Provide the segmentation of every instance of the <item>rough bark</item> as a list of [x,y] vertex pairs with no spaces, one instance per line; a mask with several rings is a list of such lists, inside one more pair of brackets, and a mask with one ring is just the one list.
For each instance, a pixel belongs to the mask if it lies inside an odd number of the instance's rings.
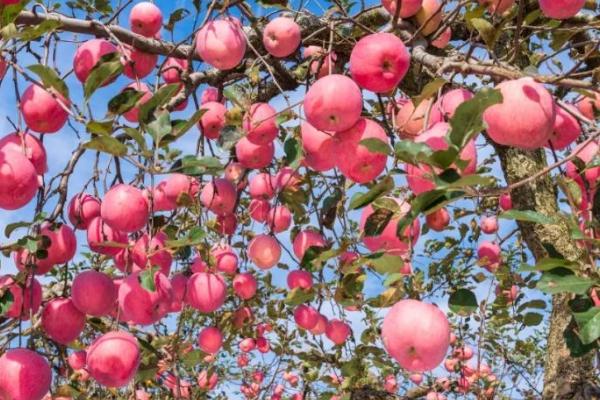
[[[553,307],[550,319],[550,327],[547,338],[547,358],[545,363],[543,400],[572,399],[586,399],[595,398],[593,394],[598,392],[595,382],[592,354],[577,358],[571,357],[565,342],[563,335],[572,318],[568,303],[570,296],[563,294],[553,296],[552,303]],[[530,183],[517,188],[511,192],[513,207],[520,210],[532,210],[552,217],[559,221],[557,224],[548,225],[519,222],[519,226],[526,243],[536,259],[548,257],[548,249],[555,251],[567,260],[579,262],[582,270],[586,268],[583,258],[583,252],[577,246],[574,240],[570,239],[570,230],[565,220],[559,212],[556,189],[550,175],[545,175]],[[543,151],[528,152],[497,146],[506,180],[510,184],[524,179],[543,169],[547,164]]]

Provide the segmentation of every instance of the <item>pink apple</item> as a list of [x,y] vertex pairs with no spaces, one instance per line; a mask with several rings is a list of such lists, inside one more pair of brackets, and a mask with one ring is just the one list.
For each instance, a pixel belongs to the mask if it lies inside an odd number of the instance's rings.
[[196,36],[196,53],[207,63],[219,70],[229,70],[237,66],[243,59],[246,49],[246,39],[240,21],[232,17],[222,19],[209,21],[199,31]]
[[136,80],[142,79],[150,75],[156,66],[158,59],[158,55],[144,52],[135,48],[125,46],[123,49],[123,55],[121,61],[124,67],[123,74],[131,79]]
[[[218,102],[219,100],[219,91],[217,88],[213,87],[208,87],[202,92],[200,102],[201,104],[205,104],[208,102]],[[224,99],[220,101],[224,103]]]
[[583,8],[585,4],[585,0],[539,0],[540,8],[545,16],[555,19],[566,19],[570,18],[574,16]]
[[202,313],[211,313],[219,309],[224,304],[227,294],[227,290],[226,283],[220,275],[206,272],[200,272],[192,275],[188,280],[186,296],[186,303]]
[[325,333],[327,328],[328,320],[324,315],[320,314],[318,316],[317,322],[314,327],[310,329],[310,332],[315,335],[321,335]]
[[137,3],[131,10],[129,17],[129,21],[131,29],[134,32],[147,37],[154,37],[160,30],[162,26],[162,18],[163,18],[161,10],[153,3],[144,0],[143,2]]
[[375,33],[363,37],[356,44],[351,52],[350,61],[350,72],[355,82],[363,88],[378,93],[386,93],[392,90],[399,84],[406,74],[410,65],[410,55],[401,39],[390,33]]
[[327,242],[323,236],[319,233],[312,230],[303,230],[296,235],[293,241],[293,251],[296,257],[300,260],[302,260],[307,250],[312,247],[319,248],[324,248],[327,246]]
[[256,145],[252,143],[244,136],[236,145],[235,149],[238,160],[243,167],[250,169],[254,169],[267,168],[273,159],[274,153],[274,147],[272,142],[265,145]]
[[14,132],[3,137],[0,141],[0,152],[5,151],[14,151],[19,152],[27,157],[27,158],[33,165],[36,171],[40,176],[47,172],[47,158],[45,149],[43,144],[41,141],[31,134],[22,132]]
[[108,387],[112,387],[116,388],[125,386],[132,381],[136,373],[141,360],[140,350],[137,339],[132,335],[123,331],[113,331],[105,334],[97,338],[87,350],[87,368],[91,376],[100,384]]
[[85,350],[79,350],[81,351],[76,351],[70,354],[67,358],[68,363],[71,368],[76,371],[85,368],[86,364],[86,362],[87,354]]
[[124,232],[134,232],[140,230],[146,225],[149,215],[149,209],[147,201],[143,195],[142,191],[135,187],[125,184],[117,184],[110,189],[105,195],[101,205],[101,214],[102,220],[112,228]]
[[400,109],[396,115],[396,126],[399,131],[400,138],[411,139],[419,135],[422,131],[431,127],[435,124],[442,121],[442,115],[438,107],[434,107],[433,99],[421,101],[415,109],[414,103],[410,100],[404,105]]
[[168,277],[173,259],[173,258],[169,250],[165,248],[168,237],[164,232],[159,232],[151,238],[145,233],[141,236],[140,236],[131,250],[132,259],[138,269],[143,270],[149,268],[158,266],[164,275]]
[[461,88],[457,88],[449,91],[443,94],[438,101],[434,105],[442,114],[443,118],[449,119],[453,117],[456,110],[461,104],[473,98],[473,93],[467,89]]
[[494,216],[491,216],[487,217],[482,217],[481,221],[480,222],[480,227],[482,231],[483,232],[487,234],[493,234],[497,232],[498,230],[498,225],[497,218]]
[[[400,208],[400,212],[398,217],[392,218],[381,234],[376,236],[365,236],[363,239],[364,244],[370,251],[375,252],[383,250],[390,254],[394,255],[403,256],[413,247],[419,238],[420,230],[420,224],[417,218],[410,226],[406,228],[403,234],[403,239],[399,239],[396,234],[398,223],[403,216],[410,212],[410,203],[395,198]],[[368,217],[374,212],[373,207],[370,205],[363,209],[360,221],[360,230],[363,231]]]
[[339,345],[344,344],[352,332],[350,326],[346,323],[340,320],[336,319],[332,319],[328,321],[326,328],[326,334],[327,338],[331,340],[334,344]]
[[304,289],[310,289],[313,285],[313,278],[310,272],[302,270],[293,270],[288,273],[287,280],[287,284],[290,290],[291,289],[299,288]]
[[179,312],[182,310],[185,297],[185,294],[187,285],[188,277],[181,273],[179,273],[172,276],[170,280],[173,293],[173,296],[169,312]]
[[74,305],[71,299],[63,298],[56,298],[47,303],[44,308],[42,314],[42,326],[46,334],[54,341],[61,344],[66,345],[78,338],[86,325],[85,314],[81,313]]
[[131,109],[123,114],[126,120],[130,122],[135,123],[139,122],[139,107],[149,101],[152,97],[152,93],[149,87],[145,83],[141,82],[133,82],[124,88],[124,90],[135,90],[143,93],[141,99],[137,102],[136,106]]
[[218,215],[216,219],[215,230],[223,235],[232,235],[235,233],[237,226],[237,218],[235,214],[228,214],[224,215]]
[[277,173],[274,179],[276,188],[280,191],[282,191],[285,189],[294,189],[301,183],[302,177],[295,169],[288,167],[282,167]]
[[267,216],[266,224],[271,231],[275,233],[279,233],[285,231],[290,227],[292,220],[292,215],[289,209],[285,206],[276,206],[271,208]]
[[227,179],[219,178],[205,185],[201,192],[200,197],[202,205],[218,215],[222,215],[231,214],[234,210],[237,199],[237,192],[234,186]]
[[317,78],[321,78],[335,72],[335,64],[337,60],[337,56],[334,52],[328,53],[326,50],[319,46],[307,46],[303,51],[303,58],[311,58],[315,59],[309,63],[311,74],[316,76]]
[[204,391],[209,391],[213,389],[217,386],[218,380],[218,375],[214,372],[210,373],[206,370],[202,370],[199,374],[197,380],[199,388]]
[[332,169],[336,164],[335,156],[334,158],[329,155],[337,153],[336,144],[333,134],[321,131],[315,128],[307,122],[303,122],[301,126],[301,131],[302,143],[305,154],[305,159],[304,161],[307,166],[319,172],[323,172]]
[[247,353],[248,353],[254,350],[256,346],[256,342],[255,339],[251,338],[245,338],[239,343],[239,347],[242,352]]
[[478,247],[477,254],[478,254],[479,262],[482,266],[488,270],[493,273],[498,267],[501,260],[501,250],[498,244],[491,242],[487,241],[483,241]]
[[295,52],[299,45],[301,40],[301,32],[300,27],[293,19],[284,17],[279,17],[270,21],[265,27],[263,34],[263,44],[266,50],[272,55],[279,58],[286,57]]
[[259,173],[251,178],[249,182],[249,187],[248,187],[250,196],[254,199],[261,199],[268,200],[273,198],[275,194],[276,183],[275,178],[267,173]]
[[444,230],[449,225],[450,221],[450,216],[448,212],[445,208],[441,208],[431,213],[426,215],[426,223],[432,230],[440,232]]
[[554,124],[553,131],[550,138],[550,143],[555,150],[562,150],[571,144],[574,143],[581,133],[581,127],[576,117],[574,117],[571,113],[577,114],[577,108],[571,104],[567,104],[564,109],[561,105],[556,105],[556,118]]
[[203,352],[211,354],[215,354],[221,349],[223,342],[223,336],[221,332],[218,328],[214,327],[206,327],[199,333],[198,340],[198,344],[200,348]]
[[181,74],[188,69],[188,63],[187,59],[178,58],[172,57],[168,57],[164,64],[162,66],[161,71],[163,79],[167,84],[169,84],[181,82]]
[[600,111],[600,94],[596,93],[594,98],[590,97],[583,97],[575,104],[581,114],[585,117],[591,120],[595,120],[595,113]]
[[9,318],[18,318],[24,321],[28,321],[31,315],[36,314],[41,305],[42,297],[42,287],[36,279],[31,276],[27,279],[27,284],[24,285],[16,282],[12,276],[8,275],[0,276],[0,289],[8,289],[13,297],[13,301],[11,306],[4,315]]
[[42,400],[49,391],[51,386],[52,376],[52,371],[47,360],[37,353],[27,349],[19,348],[7,350],[0,358],[0,398],[8,400]]
[[505,81],[497,85],[503,97],[502,103],[496,104],[486,109],[483,115],[484,120],[487,125],[487,132],[491,139],[498,144],[529,150],[538,149],[546,144],[552,135],[556,115],[554,101],[552,97],[542,84],[536,82],[530,77],[515,80]]
[[47,90],[35,84],[32,84],[22,93],[20,107],[24,121],[31,130],[41,133],[55,133],[61,129],[66,123],[69,115],[68,110],[70,106],[70,102],[60,94],[51,90]]
[[262,234],[254,237],[251,241],[248,247],[248,256],[252,261],[255,264],[261,269],[269,269],[273,267],[278,263],[281,256],[281,247],[275,238],[266,234]]
[[266,200],[253,199],[250,203],[248,210],[251,218],[256,221],[261,223],[266,221],[268,214],[270,210],[270,203]]
[[[304,99],[304,110],[306,118],[316,129],[327,131],[342,131],[350,128],[359,120],[362,110],[362,96],[359,88],[353,80],[343,75],[334,74],[323,77],[314,82],[308,91]],[[344,101],[339,101],[339,99],[344,99]]]
[[493,14],[495,13],[502,14],[512,7],[516,0],[479,0],[479,3],[487,6],[489,11]]
[[450,41],[452,37],[452,32],[451,27],[447,27],[446,29],[433,40],[431,41],[431,45],[439,49],[443,49],[446,48]]
[[127,235],[120,231],[112,229],[109,225],[105,223],[101,217],[97,217],[92,219],[87,229],[87,238],[88,244],[91,250],[98,253],[112,256],[116,256],[122,249],[119,247],[113,246],[112,243],[117,243],[123,245],[127,245]]
[[403,1],[395,0],[382,0],[381,2],[384,8],[393,16],[395,16],[397,12],[397,5],[400,4],[400,10],[397,17],[405,19],[415,15],[419,10],[422,6],[423,0],[401,0]]
[[[438,308],[433,305],[410,299],[400,301],[393,306],[384,319],[382,327],[382,338],[384,346],[390,355],[399,363],[401,367],[411,372],[422,372],[434,369],[443,361],[449,346],[450,334],[450,327],[445,314]],[[411,327],[409,329],[398,329],[399,326]]]
[[205,110],[199,122],[199,126],[204,136],[210,139],[215,139],[219,138],[221,131],[225,125],[226,121],[226,116],[227,109],[222,103],[213,101],[202,103],[201,110]]
[[373,152],[360,143],[364,140],[369,139],[377,139],[387,145],[389,140],[383,128],[377,123],[370,119],[364,118],[360,118],[356,124],[351,128],[342,132],[338,132],[335,136],[337,143],[337,165],[344,176],[356,182],[361,183],[371,182],[382,173],[385,168],[387,161],[387,155],[379,152]]
[[248,300],[252,298],[256,294],[257,288],[257,281],[251,273],[240,273],[235,276],[233,280],[233,287],[235,294],[243,300]]
[[297,325],[303,329],[309,330],[315,327],[319,319],[319,315],[318,311],[311,306],[302,304],[296,307],[294,311],[294,319]]
[[78,274],[73,280],[71,288],[71,296],[74,306],[80,311],[85,314],[97,317],[106,316],[113,310],[117,297],[117,290],[112,280],[104,273],[92,270],[88,270]]
[[504,193],[499,196],[499,203],[500,207],[503,211],[507,211],[511,209],[512,209],[512,201],[510,193]]
[[154,282],[155,290],[151,291],[141,286],[141,272],[135,272],[123,280],[119,287],[118,294],[118,300],[121,319],[130,323],[141,325],[149,325],[157,322],[165,316],[170,311],[170,307],[173,299],[173,292],[170,282],[165,275],[160,272],[154,272]]
[[421,34],[428,36],[436,31],[442,22],[444,15],[442,11],[443,5],[437,0],[423,0],[422,6],[415,16],[416,21],[418,22]]
[[238,257],[231,246],[224,244],[216,245],[211,249],[211,254],[215,259],[216,265],[216,269],[221,272],[231,275],[233,275],[236,273],[238,266]]
[[92,195],[85,193],[79,193],[72,198],[68,206],[68,215],[70,223],[77,229],[87,229],[93,219],[100,216],[101,203],[99,199]]
[[39,186],[37,173],[33,164],[22,153],[10,150],[0,150],[0,209],[11,210],[19,209],[29,203],[33,198],[37,192]]
[[[92,39],[85,42],[80,46],[78,47],[73,60],[73,69],[77,78],[81,83],[85,83],[90,74],[92,69],[98,64],[103,56],[117,52],[117,48],[110,42],[104,39]],[[103,86],[109,85],[110,81],[105,81],[102,85]]]
[[[8,67],[8,63],[7,63],[5,58],[1,56],[0,57],[0,80],[3,80],[6,74]],[[3,0],[5,1],[7,0]],[[1,4],[1,0],[0,2]]]
[[279,128],[276,121],[276,111],[273,107],[266,103],[253,103],[248,111],[244,116],[243,123],[243,128],[246,134],[247,139],[252,143],[258,145],[265,145],[277,138],[279,132]]

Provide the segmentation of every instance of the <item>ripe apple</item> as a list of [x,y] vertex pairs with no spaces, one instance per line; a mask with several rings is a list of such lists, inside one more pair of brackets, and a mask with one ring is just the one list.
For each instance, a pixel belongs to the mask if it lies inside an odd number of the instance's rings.
[[226,121],[225,115],[227,111],[226,107],[222,103],[214,101],[209,101],[202,104],[201,110],[205,110],[205,112],[200,119],[199,124],[201,131],[207,139],[215,139],[219,138],[221,131],[225,125]]
[[276,111],[273,107],[266,103],[253,103],[248,111],[244,116],[242,125],[247,138],[252,143],[258,145],[264,145],[269,143],[276,139],[279,132],[279,128],[276,121]]
[[573,17],[583,8],[585,4],[585,0],[539,0],[540,8],[545,16],[555,19],[567,19]]
[[160,30],[162,26],[162,18],[163,18],[161,10],[153,3],[144,0],[143,2],[137,3],[131,10],[129,17],[130,26],[132,31],[141,35],[148,37],[154,37]]
[[104,273],[93,270],[89,270],[79,273],[73,280],[71,290],[71,298],[75,307],[80,311],[85,314],[97,317],[106,316],[113,310],[117,297],[117,290],[112,280]]
[[230,17],[222,19],[209,21],[200,29],[196,36],[196,53],[207,63],[219,70],[229,70],[237,66],[243,59],[246,49],[246,39],[240,21],[233,17]]
[[284,17],[279,17],[270,21],[265,27],[263,34],[263,44],[266,50],[272,55],[279,58],[286,57],[295,52],[299,45],[301,40],[301,31],[300,27],[293,19]]
[[128,233],[137,231],[141,229],[146,225],[149,215],[149,210],[148,203],[141,190],[133,186],[125,184],[117,184],[111,188],[105,195],[101,205],[101,214],[102,220],[112,228],[119,231]]
[[46,151],[42,142],[33,135],[29,133],[21,132],[13,132],[0,139],[0,152],[5,151],[16,151],[26,156],[28,160],[32,163],[38,175],[42,175],[48,171]]
[[134,378],[141,360],[141,356],[137,339],[128,332],[120,331],[113,331],[105,334],[97,338],[87,350],[87,368],[91,376],[100,384],[109,387],[116,388],[126,386]]
[[101,203],[99,199],[92,195],[85,193],[79,193],[74,196],[69,203],[68,208],[68,215],[70,223],[77,229],[87,229],[93,219],[100,216]]
[[217,310],[224,304],[227,294],[227,289],[225,281],[220,275],[207,272],[200,272],[192,275],[188,281],[186,295],[186,303],[202,313],[211,313]]
[[235,276],[233,280],[233,287],[235,294],[243,300],[248,300],[252,298],[256,294],[257,288],[257,281],[251,273],[240,273]]
[[[73,69],[77,78],[81,83],[85,83],[91,71],[100,61],[103,56],[117,52],[116,46],[104,39],[93,39],[85,42],[80,46],[78,47],[73,60]],[[104,81],[101,86],[107,86],[111,81]]]
[[251,241],[248,247],[248,256],[252,261],[255,264],[261,269],[265,270],[273,267],[278,263],[281,256],[281,247],[275,238],[269,235],[261,234],[254,237]]
[[2,399],[19,400],[42,400],[50,389],[52,378],[52,371],[47,360],[37,353],[27,349],[19,348],[7,350],[0,358],[0,395]]
[[302,260],[307,250],[312,247],[324,248],[327,246],[327,242],[323,236],[319,233],[312,230],[303,230],[296,235],[293,241],[293,251],[296,257],[300,260]]
[[200,348],[203,352],[211,354],[215,354],[219,351],[222,346],[223,342],[223,336],[221,332],[218,328],[214,327],[206,327],[199,333],[198,340],[198,344]]
[[219,178],[205,185],[200,194],[200,200],[203,205],[217,215],[224,215],[231,214],[234,210],[237,199],[237,192],[234,186],[227,179]]
[[68,110],[70,106],[70,102],[62,95],[50,89],[45,89],[35,84],[31,84],[23,93],[21,97],[20,109],[24,120],[27,126],[32,130],[36,132],[49,134],[58,132],[66,123],[69,115]]
[[265,168],[270,164],[273,159],[274,153],[274,146],[272,142],[264,145],[256,145],[252,143],[244,136],[236,145],[235,149],[238,160],[243,167],[250,169],[256,169]]
[[79,337],[85,326],[85,315],[75,307],[71,299],[65,298],[55,298],[46,304],[42,313],[42,326],[45,332],[51,339],[60,344],[67,345]]

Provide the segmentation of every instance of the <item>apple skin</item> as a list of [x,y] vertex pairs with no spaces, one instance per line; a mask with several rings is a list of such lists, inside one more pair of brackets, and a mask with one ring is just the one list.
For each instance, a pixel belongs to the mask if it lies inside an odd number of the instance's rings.
[[483,5],[487,5],[489,12],[493,14],[502,14],[512,7],[515,3],[515,0],[479,0],[479,3]]
[[42,400],[50,389],[52,378],[52,371],[47,360],[37,353],[27,349],[19,348],[7,350],[0,358],[0,398],[14,400]]
[[543,147],[553,135],[556,112],[553,98],[543,85],[536,82],[530,77],[501,82],[496,88],[500,90],[503,97],[503,101],[486,109],[482,117],[487,125],[487,133],[492,140],[499,144],[526,150],[533,150]]
[[161,69],[162,76],[165,83],[169,84],[181,82],[181,74],[188,69],[188,63],[187,59],[184,59],[172,57],[168,57],[166,61],[163,65]]
[[235,294],[239,297],[244,300],[248,300],[252,298],[256,293],[258,285],[256,279],[251,273],[241,273],[236,275],[233,280],[233,287]]
[[218,139],[226,122],[226,118],[225,115],[227,111],[226,107],[222,103],[214,101],[209,101],[202,104],[201,109],[206,111],[202,116],[198,124],[205,137],[209,139]]
[[450,221],[450,216],[448,212],[445,208],[441,208],[431,213],[426,216],[426,222],[429,227],[433,230],[439,232],[443,231],[449,225]]
[[275,238],[266,234],[262,234],[254,237],[251,241],[248,247],[248,256],[259,268],[264,270],[272,268],[278,263],[281,256],[281,247]]
[[331,340],[335,345],[341,345],[345,343],[347,339],[351,336],[352,332],[351,328],[347,323],[337,319],[332,319],[327,322],[326,328],[326,334],[327,338]]
[[42,326],[47,335],[53,340],[60,344],[66,345],[77,339],[83,330],[86,322],[85,315],[78,310],[73,304],[72,300],[67,298],[56,298],[47,303],[44,308],[42,314]]
[[80,311],[85,314],[97,317],[105,316],[109,314],[113,309],[117,299],[117,290],[112,280],[104,273],[92,270],[79,273],[73,280],[71,290],[71,296],[74,306]]
[[206,327],[199,333],[198,340],[198,344],[201,350],[206,353],[211,354],[215,354],[219,351],[222,346],[223,342],[223,336],[221,332],[218,328],[214,327]]
[[230,181],[222,178],[218,178],[205,185],[200,194],[200,200],[203,205],[214,213],[221,216],[231,214],[234,210],[237,198],[237,191]]
[[487,217],[482,217],[480,224],[481,231],[487,234],[493,234],[497,232],[498,230],[498,225],[497,218],[494,216],[489,216]]
[[320,234],[314,231],[310,230],[303,230],[297,234],[293,241],[293,251],[296,257],[300,260],[302,260],[307,250],[311,247],[318,247],[323,248],[327,246],[327,242],[324,237]]
[[196,53],[207,63],[219,70],[229,70],[237,66],[243,59],[246,49],[246,40],[241,25],[240,21],[232,17],[221,19],[208,21],[200,30],[196,36]]
[[[118,51],[115,45],[104,39],[94,39],[84,42],[82,45],[78,47],[73,60],[73,69],[77,78],[81,83],[85,83],[95,65],[97,65],[102,57],[108,54],[115,53]],[[111,83],[111,81],[106,81],[101,86],[105,86]]]
[[[413,101],[409,99],[400,109],[396,115],[396,124],[399,136],[404,139],[413,139],[426,129],[428,129],[438,122],[442,122],[442,115],[438,107],[435,107],[432,99],[422,101],[415,109]],[[425,123],[425,119],[428,115],[427,123]]]
[[26,156],[19,152],[9,150],[0,150],[0,209],[11,210],[19,209],[29,203],[35,196],[39,187],[38,177],[34,166]]
[[583,8],[585,4],[585,0],[539,0],[539,6],[543,13],[546,17],[560,20],[572,18]]
[[219,309],[224,303],[227,296],[227,287],[225,281],[220,275],[207,272],[199,272],[192,275],[188,281],[186,295],[186,303],[195,309],[205,314],[211,313]]
[[0,276],[0,289],[8,289],[13,297],[13,303],[3,316],[10,318],[17,318],[23,321],[27,321],[30,319],[30,315],[35,315],[40,307],[42,300],[42,288],[38,281],[32,276],[28,279],[28,283],[24,288],[19,284],[15,280],[11,275]]
[[118,247],[106,246],[101,243],[114,242],[126,245],[128,241],[126,234],[120,231],[112,229],[109,225],[105,223],[101,217],[97,217],[92,219],[87,229],[87,239],[90,249],[95,252],[106,255],[115,256],[123,250]]
[[546,147],[552,146],[553,149],[558,150],[562,150],[566,148],[571,144],[574,143],[581,134],[581,127],[576,117],[570,113],[577,113],[577,109],[574,105],[568,104],[564,107],[556,105],[556,118],[554,123],[553,132]]
[[28,160],[32,163],[38,175],[42,175],[46,173],[48,169],[47,164],[47,156],[46,151],[42,142],[32,134],[23,132],[13,132],[0,139],[0,151],[16,151],[26,156]]
[[137,339],[132,335],[127,332],[121,331],[113,331],[105,334],[97,338],[87,350],[87,368],[92,378],[102,385],[113,388],[122,387],[126,385],[134,378],[141,360],[140,351]]
[[72,198],[68,206],[68,215],[70,223],[77,229],[87,229],[93,219],[100,216],[101,203],[99,199],[87,193],[79,193]]
[[102,220],[112,228],[119,231],[128,233],[138,231],[146,225],[149,215],[149,205],[141,190],[130,185],[124,184],[117,184],[110,189],[104,196],[101,206],[101,214]]
[[[449,346],[450,338],[450,327],[446,315],[438,308],[433,305],[410,299],[400,301],[393,306],[384,319],[382,327],[382,340],[386,350],[403,368],[411,372],[422,372],[429,371],[437,367],[444,359]],[[397,329],[402,326],[411,328],[409,329]]]
[[158,55],[154,54],[146,53],[138,49],[125,46],[122,53],[123,55],[121,61],[124,67],[123,74],[133,80],[143,79],[152,73],[157,64],[158,59]]
[[148,37],[153,37],[161,31],[163,16],[161,10],[154,4],[144,0],[143,2],[137,3],[131,10],[129,17],[129,21],[132,32]]
[[32,84],[22,93],[20,106],[21,112],[26,125],[32,130],[36,132],[50,134],[58,132],[67,122],[69,114],[65,109],[70,108],[70,102],[59,93],[53,93],[39,86]]
[[588,97],[583,97],[577,101],[576,106],[580,113],[587,118],[591,120],[595,120],[595,113],[600,111],[600,94],[596,93],[594,98]]
[[400,10],[398,13],[398,17],[404,19],[414,16],[421,8],[424,0],[403,0],[400,2],[397,0],[382,0],[381,2],[384,8],[388,11],[390,15],[395,16],[397,4],[401,3]]
[[132,123],[139,123],[139,110],[140,106],[147,102],[152,98],[152,94],[149,87],[143,82],[133,82],[124,88],[124,90],[132,89],[143,93],[141,98],[136,105],[136,106],[131,109],[123,114],[124,118],[128,121]]
[[242,126],[246,134],[247,139],[254,144],[259,145],[264,145],[269,143],[276,139],[279,132],[279,128],[276,122],[276,118],[277,112],[273,107],[266,103],[255,103],[250,106],[248,111],[244,116]]
[[301,31],[300,27],[293,19],[284,17],[279,17],[270,21],[265,27],[263,34],[263,44],[266,50],[272,55],[279,58],[287,57],[295,52],[299,46],[301,41]]
[[361,87],[376,93],[386,93],[394,89],[402,80],[408,71],[410,64],[410,54],[401,39],[390,33],[375,33],[362,37],[354,47],[351,53],[350,60],[350,72],[353,80]]
[[479,262],[482,266],[492,273],[496,271],[501,261],[501,250],[498,244],[491,242],[487,241],[483,241],[478,247],[477,251]]
[[332,133],[324,132],[317,129],[306,121],[303,121],[301,125],[301,133],[302,143],[305,154],[305,165],[319,172],[325,172],[335,167],[336,163],[335,157],[330,157],[331,154],[335,154],[337,151],[337,145]]
[[319,314],[313,307],[308,305],[303,304],[296,307],[294,311],[294,319],[297,325],[301,328],[306,330],[310,330],[314,328],[319,320]]
[[238,160],[243,167],[249,169],[259,169],[268,167],[272,162],[275,150],[273,143],[271,142],[265,145],[256,145],[252,143],[244,136],[236,145],[235,149]]
[[292,290],[296,288],[306,289],[310,289],[313,285],[313,278],[311,273],[307,271],[301,270],[293,270],[288,273],[287,279],[287,283],[288,287]]
[[[304,99],[304,110],[307,121],[317,129],[325,131],[342,131],[350,128],[357,122],[361,115],[363,102],[360,89],[356,83],[351,79],[343,75],[333,74],[319,79],[311,85]],[[337,101],[343,97],[344,101]]]
[[423,35],[427,36],[435,32],[438,28],[443,20],[444,14],[442,10],[442,4],[437,0],[423,0],[422,6],[415,16],[415,18],[419,25],[420,30]]
[[470,91],[466,89],[462,88],[458,88],[449,91],[443,94],[435,104],[435,108],[436,106],[442,114],[443,117],[447,119],[451,119],[459,106],[464,102],[469,100],[473,98],[474,94]]

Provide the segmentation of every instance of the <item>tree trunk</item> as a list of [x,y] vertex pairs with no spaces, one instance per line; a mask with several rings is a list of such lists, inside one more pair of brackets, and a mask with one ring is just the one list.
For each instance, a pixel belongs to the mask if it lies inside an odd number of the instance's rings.
[[[593,356],[591,353],[579,358],[571,357],[563,335],[572,318],[568,303],[571,297],[565,294],[554,295],[552,301],[552,312],[550,318],[550,327],[547,339],[547,352],[545,364],[543,396],[543,400],[574,399],[591,399],[598,390],[594,382]],[[555,185],[548,174],[526,185],[514,189],[511,193],[513,208],[521,210],[533,210],[556,219],[559,223],[551,225],[536,224],[525,222],[518,223],[524,239],[536,260],[548,256],[548,252],[556,252],[566,259],[580,263],[582,271],[586,268],[583,258],[583,252],[570,237],[570,230],[564,218],[559,212]],[[546,157],[542,150],[530,152],[496,146],[508,184],[515,183],[533,175],[547,166]]]

